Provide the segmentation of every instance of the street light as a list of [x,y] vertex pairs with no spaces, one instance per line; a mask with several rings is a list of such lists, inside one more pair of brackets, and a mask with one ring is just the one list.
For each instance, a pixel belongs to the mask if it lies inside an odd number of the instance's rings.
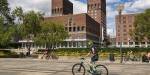
[[[119,14],[119,23],[121,28],[123,28],[121,24],[121,18],[122,12],[124,8],[124,4],[119,4],[117,8],[117,10]],[[122,48],[122,38],[120,38],[120,55],[121,53],[120,63],[124,62],[123,61],[123,57]],[[122,33],[122,30],[119,31]]]

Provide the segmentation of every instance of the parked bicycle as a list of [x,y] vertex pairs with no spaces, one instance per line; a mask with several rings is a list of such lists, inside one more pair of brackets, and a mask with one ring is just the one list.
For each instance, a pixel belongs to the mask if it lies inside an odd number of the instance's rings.
[[106,66],[105,65],[97,64],[99,65],[89,63],[89,62],[84,59],[86,58],[81,58],[80,61],[80,63],[77,63],[73,65],[72,70],[72,74],[75,75],[87,75],[85,74],[90,75],[108,75],[108,70]]

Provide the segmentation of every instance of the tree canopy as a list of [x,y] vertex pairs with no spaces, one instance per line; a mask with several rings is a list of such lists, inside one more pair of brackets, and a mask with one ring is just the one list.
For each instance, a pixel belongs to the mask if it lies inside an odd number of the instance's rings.
[[147,40],[150,41],[150,9],[146,9],[144,13],[139,13],[141,14],[136,15],[135,20],[133,33],[132,31],[131,35],[133,36],[134,40],[139,41]]
[[34,39],[36,43],[42,45],[46,45],[47,50],[48,49],[52,49],[53,46],[54,48],[54,46],[62,41],[63,41],[68,37],[68,33],[65,29],[65,27],[61,24],[53,22],[47,21],[43,21],[41,24],[41,29],[39,33],[35,39]]
[[4,18],[0,16],[0,44],[1,46],[5,46],[11,42],[13,33],[14,33],[14,27],[12,26],[8,26],[6,27],[4,23]]
[[12,23],[13,21],[13,20],[12,16],[10,12],[10,8],[7,6],[9,5],[7,0],[0,0],[0,17],[1,15],[4,19],[5,17],[6,22]]

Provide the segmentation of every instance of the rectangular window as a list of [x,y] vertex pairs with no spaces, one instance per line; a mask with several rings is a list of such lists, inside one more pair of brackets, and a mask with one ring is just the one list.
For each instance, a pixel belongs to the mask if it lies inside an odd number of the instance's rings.
[[80,27],[77,27],[77,31],[80,31]]
[[77,31],[76,30],[76,27],[73,27],[73,32]]
[[82,31],[85,31],[85,27],[83,25],[82,27]]
[[129,45],[133,45],[133,42],[129,42]]
[[124,45],[127,45],[127,42],[123,42]]
[[129,25],[129,27],[132,27],[132,25]]
[[145,44],[145,42],[141,42],[141,44]]
[[73,31],[72,30],[72,27],[69,27],[69,32]]
[[68,31],[68,29],[69,28],[65,27],[65,30]]
[[126,29],[122,30],[125,32],[126,32]]
[[135,42],[135,45],[139,45],[139,42]]

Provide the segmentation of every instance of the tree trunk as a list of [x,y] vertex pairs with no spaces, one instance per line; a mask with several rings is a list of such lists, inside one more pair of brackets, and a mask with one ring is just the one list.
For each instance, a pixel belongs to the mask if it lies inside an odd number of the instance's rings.
[[27,56],[30,56],[31,54],[31,45],[30,40],[30,36],[27,36],[27,50],[28,48]]
[[27,50],[28,48],[27,56],[30,56],[31,54],[31,46],[30,42],[27,42]]

